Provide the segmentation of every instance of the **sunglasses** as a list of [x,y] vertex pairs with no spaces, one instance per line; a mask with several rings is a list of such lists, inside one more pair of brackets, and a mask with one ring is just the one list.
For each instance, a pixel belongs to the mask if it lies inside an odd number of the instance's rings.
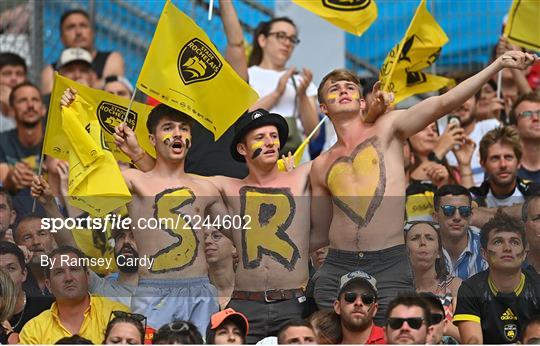
[[346,292],[343,297],[346,302],[351,304],[355,302],[359,295],[364,305],[369,305],[373,304],[375,300],[375,296],[372,294],[366,293],[360,294],[356,292]]
[[186,332],[190,331],[190,327],[189,324],[183,321],[175,321],[161,327],[160,330],[167,329],[170,331],[175,332]]
[[431,316],[431,325],[435,325],[440,323],[443,320],[444,316],[443,314],[437,313],[432,313]]
[[116,311],[112,311],[108,321],[110,321],[114,318],[125,318],[130,319],[139,323],[144,327],[144,330],[146,330],[147,323],[147,319],[144,315],[136,313],[131,313],[123,311],[115,310]]
[[424,321],[424,319],[420,317],[414,317],[410,318],[388,318],[387,322],[387,326],[395,330],[399,329],[403,326],[404,322],[408,322],[407,323],[411,328],[416,330],[420,329]]
[[538,110],[534,110],[524,111],[518,114],[519,117],[528,118],[533,116],[534,115],[539,116],[540,118],[540,109],[536,109]]
[[446,217],[450,217],[454,215],[457,208],[461,217],[467,217],[471,216],[472,212],[472,207],[470,206],[462,206],[458,207],[450,205],[443,205],[440,207]]

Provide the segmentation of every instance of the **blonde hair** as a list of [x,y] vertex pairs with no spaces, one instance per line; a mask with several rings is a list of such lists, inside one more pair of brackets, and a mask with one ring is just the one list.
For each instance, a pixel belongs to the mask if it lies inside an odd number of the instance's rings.
[[17,299],[17,291],[14,283],[8,273],[1,269],[0,270],[0,321],[9,320],[12,316],[14,312]]
[[519,134],[517,130],[514,126],[502,126],[491,130],[484,135],[480,142],[479,149],[480,159],[483,163],[487,160],[488,150],[491,146],[495,144],[500,142],[501,144],[508,145],[512,147],[518,161],[521,161],[522,152],[520,139]]

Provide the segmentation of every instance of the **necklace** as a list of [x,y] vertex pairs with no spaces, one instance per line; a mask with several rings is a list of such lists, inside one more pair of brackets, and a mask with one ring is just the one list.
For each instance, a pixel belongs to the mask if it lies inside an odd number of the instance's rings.
[[17,328],[21,321],[25,311],[27,300],[26,294],[23,291],[24,297],[23,304],[23,308],[20,314],[19,318],[17,322],[12,328],[13,331]]

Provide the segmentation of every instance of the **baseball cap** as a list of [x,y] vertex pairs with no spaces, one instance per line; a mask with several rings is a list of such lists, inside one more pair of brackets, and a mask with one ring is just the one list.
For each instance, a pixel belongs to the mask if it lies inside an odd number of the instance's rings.
[[281,115],[274,113],[270,113],[266,110],[262,109],[258,109],[254,111],[246,113],[240,117],[235,126],[234,137],[231,143],[230,150],[232,156],[236,161],[245,162],[245,158],[237,151],[237,144],[241,142],[247,133],[252,130],[268,125],[272,125],[276,126],[279,135],[280,145],[284,146],[287,140],[289,128],[285,119]]
[[65,66],[70,63],[77,61],[86,63],[91,66],[92,60],[91,54],[86,50],[82,48],[67,48],[62,51],[60,58],[57,63],[56,68],[59,69]]
[[227,308],[227,309],[220,311],[216,313],[211,316],[210,325],[210,329],[213,330],[217,329],[225,320],[230,319],[234,321],[245,333],[246,337],[249,331],[249,324],[248,320],[244,314],[240,313],[231,308]]
[[355,283],[360,282],[367,282],[377,294],[377,290],[376,286],[377,282],[375,278],[369,274],[363,271],[357,271],[351,272],[342,276],[340,280],[340,287],[338,293],[338,297],[348,288]]

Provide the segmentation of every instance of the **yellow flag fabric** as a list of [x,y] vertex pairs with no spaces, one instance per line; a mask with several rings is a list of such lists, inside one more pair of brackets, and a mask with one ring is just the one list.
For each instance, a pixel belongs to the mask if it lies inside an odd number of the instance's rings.
[[130,201],[131,195],[125,183],[115,159],[102,140],[101,127],[98,121],[92,118],[94,109],[78,94],[71,107],[61,107],[62,127],[66,135],[69,149],[69,159],[68,202],[74,206],[89,213],[90,215],[100,217],[124,205]]
[[352,34],[360,36],[365,32],[376,19],[378,15],[378,11],[377,6],[374,0],[292,0],[292,2],[321,17],[332,24]]
[[[293,155],[292,157],[294,161],[295,166],[297,167],[299,166],[304,153],[306,147],[309,143],[310,138],[306,138],[296,150]],[[285,164],[283,159],[279,159],[277,163],[278,163],[278,169],[281,171],[286,171],[286,169]]]
[[443,30],[438,24],[435,19],[428,11],[425,4],[425,0],[422,0],[403,38],[391,51],[386,58],[381,69],[379,77],[382,89],[387,92],[393,92],[395,97],[394,104],[410,96],[440,89],[446,86],[451,87],[456,83],[451,79],[423,72],[422,71],[433,64],[439,56],[443,45],[448,42],[448,38]]
[[187,114],[214,134],[215,141],[258,99],[258,95],[232,68],[224,59],[202,29],[197,26],[194,22],[171,3],[167,1],[161,15],[153,38],[137,82],[137,87],[146,94],[166,104]]
[[540,0],[514,0],[510,11],[508,15],[508,20],[504,32],[504,36],[508,38],[511,43],[523,47],[536,51],[540,51],[540,26],[539,22],[540,14]]
[[[103,91],[91,88],[59,75],[55,73],[54,85],[50,103],[43,152],[48,155],[67,161],[69,157],[69,150],[68,139],[62,127],[60,100],[65,90],[69,87],[76,89],[78,93],[89,105],[92,109],[92,113],[79,114],[80,117],[84,116],[87,121],[97,120],[102,129],[102,135],[105,145],[109,148],[116,159],[125,162],[132,161],[115,146],[113,137],[114,127],[124,121],[130,100]],[[134,101],[125,123],[135,132],[139,143],[150,156],[155,157],[155,150],[149,139],[145,121],[153,107]]]

